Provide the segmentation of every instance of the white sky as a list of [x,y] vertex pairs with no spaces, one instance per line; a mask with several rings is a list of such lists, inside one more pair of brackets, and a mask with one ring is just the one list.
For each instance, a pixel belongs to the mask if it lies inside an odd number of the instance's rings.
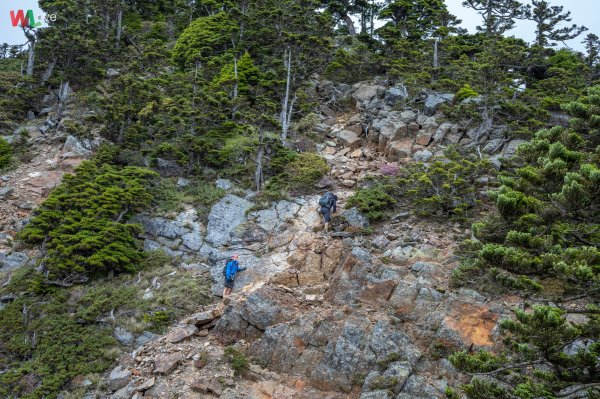
[[[574,50],[584,51],[585,47],[580,43],[588,33],[594,33],[600,37],[600,0],[547,0],[551,6],[564,6],[563,12],[570,11],[572,20],[568,25],[559,25],[562,26],[569,26],[573,23],[586,26],[589,30],[585,32],[577,38],[565,43]],[[477,14],[474,10],[463,7],[462,4],[463,0],[445,0],[449,10],[452,13],[462,20],[462,26],[472,32],[476,31],[475,27],[482,24],[481,16]],[[534,39],[535,24],[530,21],[520,21],[514,29],[504,34],[511,35],[522,38],[531,43]],[[557,48],[564,47],[563,43],[558,43]],[[522,3],[530,3],[526,0],[521,0]]]
[[43,14],[38,5],[37,0],[0,0],[0,43],[19,44],[23,44],[27,41],[20,27],[13,27],[11,23],[10,11],[13,10],[23,9],[25,13],[29,9],[33,10],[36,17]]
[[[10,10],[22,9],[26,11],[31,8],[36,16],[42,15],[36,0],[0,0],[0,43],[21,44],[27,42],[20,28],[12,27],[10,19]],[[590,32],[600,35],[600,0],[549,0],[551,5],[561,5],[572,13],[572,23],[588,27]],[[467,28],[470,32],[474,32],[477,25],[481,24],[481,17],[476,12],[461,5],[463,0],[446,0],[449,10],[463,20],[463,27]],[[519,21],[516,28],[507,33],[524,39],[531,43],[534,37],[534,27],[530,21]],[[578,38],[567,42],[568,46],[576,50],[584,51],[582,40],[588,31]],[[558,47],[563,47],[561,42]]]

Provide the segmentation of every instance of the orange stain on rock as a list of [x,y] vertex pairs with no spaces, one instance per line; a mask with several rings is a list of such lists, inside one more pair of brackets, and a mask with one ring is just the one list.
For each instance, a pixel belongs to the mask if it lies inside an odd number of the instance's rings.
[[498,320],[498,315],[489,311],[488,307],[480,307],[465,303],[454,303],[450,312],[443,322],[450,328],[458,332],[465,343],[469,345],[474,344],[478,346],[491,346],[494,344],[491,339],[490,335]]

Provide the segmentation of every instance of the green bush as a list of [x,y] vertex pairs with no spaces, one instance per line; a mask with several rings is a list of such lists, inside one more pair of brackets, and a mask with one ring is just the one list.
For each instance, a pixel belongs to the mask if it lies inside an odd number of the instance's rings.
[[478,93],[474,90],[473,90],[469,84],[465,84],[462,88],[458,90],[455,96],[455,101],[460,102],[468,98],[477,97]]
[[464,157],[452,149],[445,150],[450,161],[436,161],[427,167],[423,165],[418,165],[399,178],[398,183],[415,208],[419,216],[448,216],[459,219],[467,218],[477,206],[480,200],[477,179],[486,174],[493,174],[493,168],[488,160],[479,160],[474,157]]
[[143,321],[152,325],[154,330],[159,331],[166,327],[170,324],[172,320],[172,316],[170,315],[168,311],[163,310],[159,310],[151,313],[144,314]]
[[225,347],[224,353],[227,360],[230,364],[234,371],[236,375],[242,374],[249,369],[249,362],[246,356],[241,352],[237,350],[231,346]]
[[598,133],[598,111],[600,103],[600,87],[594,87],[579,101],[566,104],[562,107],[572,116],[570,128],[558,126],[538,131],[529,142],[520,147],[516,161],[521,166],[501,177],[502,184],[498,190],[490,192],[490,197],[495,203],[497,212],[473,225],[473,231],[476,238],[482,242],[481,247],[468,255],[471,272],[478,268],[480,276],[490,276],[503,287],[518,291],[535,292],[543,296],[556,294],[556,289],[544,290],[545,282],[561,282],[558,291],[577,295],[583,293],[596,297],[600,291],[600,258],[598,225],[600,221],[597,205],[600,201],[600,170],[596,148],[600,143]]
[[127,218],[135,211],[144,208],[150,203],[151,197],[147,187],[156,175],[151,171],[135,167],[127,167],[119,169],[109,165],[98,166],[95,162],[84,162],[77,170],[75,175],[67,175],[60,186],[55,189],[35,213],[31,221],[18,235],[25,243],[42,245],[45,252],[42,262],[44,269],[48,271],[49,279],[63,279],[77,275],[84,276],[111,271],[135,271],[143,257],[134,236],[140,231],[139,226],[126,223]]
[[[599,365],[600,345],[596,344],[600,334],[600,318],[596,315],[589,318],[583,324],[573,325],[565,317],[565,311],[551,306],[534,306],[530,311],[516,310],[514,319],[505,319],[499,323],[505,350],[500,354],[493,354],[484,350],[471,353],[464,351],[458,352],[450,356],[450,361],[458,370],[469,373],[486,373],[485,379],[475,376],[463,389],[469,398],[551,398],[562,397],[562,391],[568,387],[577,387],[587,384],[591,387],[597,386],[600,381],[600,375],[596,372]],[[565,348],[575,342],[595,342],[574,353],[568,354]],[[599,308],[593,307],[588,309],[593,314]]]
[[296,159],[286,166],[285,171],[289,176],[291,188],[294,190],[306,190],[310,188],[322,178],[325,174],[329,172],[330,168],[324,158],[317,154],[305,152],[306,153],[300,153]]
[[272,200],[287,198],[287,193],[298,194],[308,192],[315,187],[314,186],[325,174],[329,172],[330,168],[325,159],[315,153],[310,153],[306,152],[297,154],[290,150],[280,150],[276,158],[271,163],[271,168],[282,171],[267,181],[262,194]]
[[362,188],[356,191],[347,201],[347,207],[356,207],[369,219],[373,221],[382,219],[386,212],[390,211],[393,206],[397,201],[386,192],[386,187],[382,185],[375,185],[368,188]]
[[7,167],[10,164],[12,160],[13,152],[12,146],[5,140],[1,138],[0,139],[0,169]]

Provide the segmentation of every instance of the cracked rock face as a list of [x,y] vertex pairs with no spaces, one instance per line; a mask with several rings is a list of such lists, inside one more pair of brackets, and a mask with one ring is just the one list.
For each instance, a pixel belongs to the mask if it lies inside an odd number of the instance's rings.
[[246,212],[252,207],[252,203],[240,197],[230,194],[228,194],[212,207],[208,217],[207,233],[205,239],[209,243],[213,246],[221,246],[229,243],[233,232],[238,226],[246,221]]

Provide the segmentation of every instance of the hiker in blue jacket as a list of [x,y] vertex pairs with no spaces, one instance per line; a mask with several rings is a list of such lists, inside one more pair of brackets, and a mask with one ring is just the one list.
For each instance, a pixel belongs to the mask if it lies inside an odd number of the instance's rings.
[[323,215],[324,229],[326,233],[329,228],[329,224],[331,220],[331,212],[336,213],[337,207],[336,209],[337,201],[338,197],[334,193],[330,192],[326,192],[319,200],[319,208],[320,206],[319,212]]
[[238,255],[236,254],[231,256],[226,262],[225,266],[223,270],[223,274],[225,278],[224,290],[223,295],[224,298],[230,295],[232,290],[234,286],[234,282],[235,278],[237,272],[246,270],[246,268],[239,268]]

